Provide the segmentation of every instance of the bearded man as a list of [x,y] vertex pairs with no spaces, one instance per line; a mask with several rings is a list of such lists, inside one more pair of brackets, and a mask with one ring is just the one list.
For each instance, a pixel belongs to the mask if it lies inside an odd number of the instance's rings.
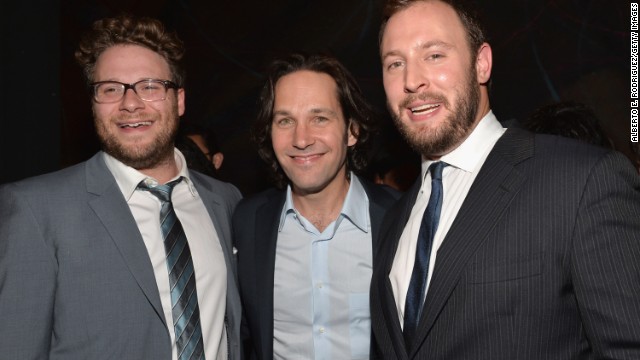
[[373,335],[373,359],[639,359],[640,351],[640,181],[629,161],[621,153],[554,136],[533,134],[524,130],[503,128],[491,110],[487,86],[492,69],[492,52],[475,12],[462,0],[390,0],[385,7],[380,39],[383,80],[389,108],[399,130],[422,157],[422,176],[388,213],[382,226],[380,255],[374,266],[370,297]]
[[184,51],[181,41],[157,20],[123,16],[96,21],[80,44],[75,56],[83,68],[91,92],[94,122],[103,150],[84,163],[53,173],[0,187],[0,272],[0,347],[4,359],[240,359],[240,304],[231,239],[230,218],[241,195],[235,187],[188,169],[184,156],[173,146],[179,120],[185,109],[184,73],[180,63]]

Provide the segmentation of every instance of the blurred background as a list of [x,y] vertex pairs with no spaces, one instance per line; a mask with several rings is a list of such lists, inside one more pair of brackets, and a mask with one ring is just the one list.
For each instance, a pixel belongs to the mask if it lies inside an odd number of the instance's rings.
[[[395,157],[410,157],[405,145],[397,136],[386,111],[377,44],[382,0],[276,0],[270,1],[102,0],[36,1],[3,1],[1,5],[2,27],[2,73],[0,125],[0,183],[48,172],[86,160],[100,149],[93,130],[89,98],[80,69],[74,62],[73,53],[81,35],[96,19],[125,12],[159,18],[184,40],[187,50],[186,114],[182,119],[215,130],[225,158],[220,177],[237,185],[246,196],[269,186],[263,165],[249,139],[248,129],[255,115],[258,92],[262,84],[265,66],[273,56],[291,51],[328,52],[340,59],[354,74],[367,97],[386,123],[380,145],[392,149]],[[629,131],[630,47],[629,4],[623,1],[585,0],[488,0],[482,5],[494,54],[491,96],[492,107],[499,120],[510,123],[525,118],[537,108],[549,102],[571,100],[585,103],[593,109],[618,150],[630,156]]]

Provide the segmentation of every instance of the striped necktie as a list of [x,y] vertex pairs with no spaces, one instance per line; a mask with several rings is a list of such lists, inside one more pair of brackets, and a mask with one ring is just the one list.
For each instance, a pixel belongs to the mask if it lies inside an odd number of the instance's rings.
[[161,201],[160,224],[165,247],[167,268],[169,273],[169,278],[172,312],[177,351],[179,360],[194,359],[205,359],[203,341],[200,323],[195,272],[188,242],[181,224],[175,213],[171,200],[172,189],[184,178],[181,177],[164,185],[158,185],[154,187],[150,187],[143,181],[138,185],[138,189],[148,191]]

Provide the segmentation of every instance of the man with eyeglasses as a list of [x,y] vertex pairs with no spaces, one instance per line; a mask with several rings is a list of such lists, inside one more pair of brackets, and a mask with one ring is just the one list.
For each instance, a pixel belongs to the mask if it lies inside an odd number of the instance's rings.
[[231,240],[230,217],[241,195],[235,187],[187,169],[184,157],[174,146],[179,119],[185,108],[184,75],[180,63],[183,53],[182,43],[175,35],[165,31],[161,23],[153,19],[122,16],[95,22],[92,31],[81,41],[76,57],[89,81],[95,125],[103,150],[87,161],[64,170],[0,187],[0,351],[5,359],[240,359],[240,305]]

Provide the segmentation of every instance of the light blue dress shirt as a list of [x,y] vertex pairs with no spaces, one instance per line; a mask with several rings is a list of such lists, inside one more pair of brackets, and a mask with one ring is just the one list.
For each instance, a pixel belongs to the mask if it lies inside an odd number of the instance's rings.
[[358,178],[351,173],[351,184],[341,211],[337,219],[321,233],[294,208],[290,187],[288,190],[280,221],[277,243],[274,280],[274,359],[369,359],[370,335],[369,288],[372,271],[372,241],[368,198]]

